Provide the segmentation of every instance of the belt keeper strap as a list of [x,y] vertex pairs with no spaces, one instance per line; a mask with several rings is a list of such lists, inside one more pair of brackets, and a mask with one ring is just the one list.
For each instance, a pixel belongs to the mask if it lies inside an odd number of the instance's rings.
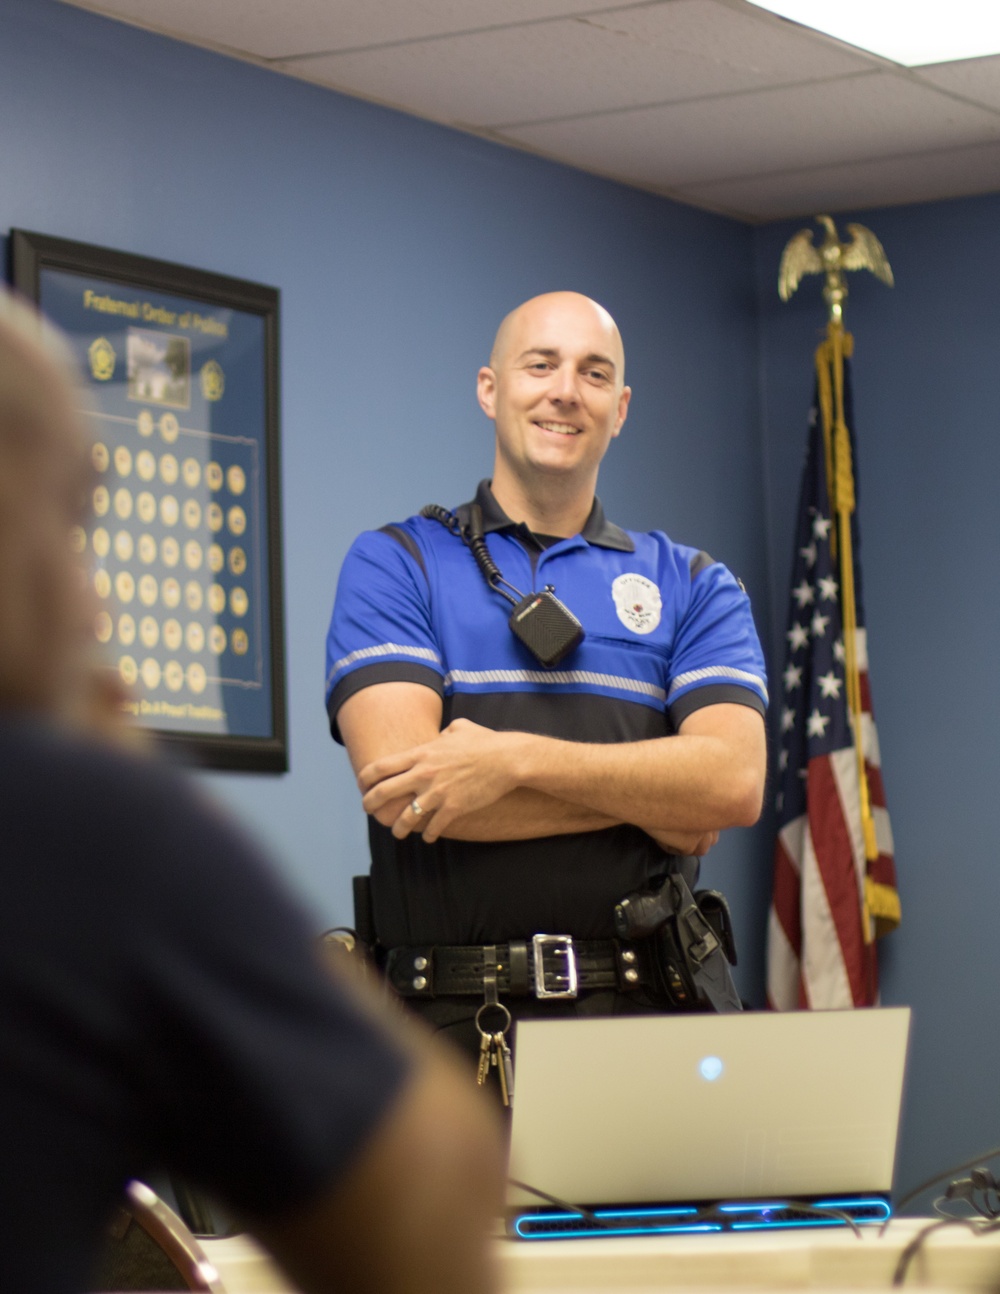
[[484,1000],[487,1005],[495,1006],[499,1003],[497,979],[497,951],[495,945],[484,946],[484,963],[483,978]]
[[513,940],[508,944],[510,989],[511,995],[516,996],[527,996],[530,991],[528,951],[527,942],[522,940]]

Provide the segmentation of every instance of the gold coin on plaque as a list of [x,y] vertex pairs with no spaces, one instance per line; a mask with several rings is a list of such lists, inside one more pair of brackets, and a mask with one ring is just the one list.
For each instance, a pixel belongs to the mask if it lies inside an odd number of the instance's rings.
[[132,575],[127,571],[120,571],[115,579],[115,591],[119,601],[125,604],[129,603],[133,600],[135,593],[135,583]]
[[172,536],[168,536],[161,542],[161,559],[166,566],[173,567],[178,564],[180,557],[180,549],[179,542]]
[[231,644],[233,652],[238,655],[245,655],[248,650],[248,637],[246,633],[243,629],[238,628],[232,632]]
[[132,536],[130,532],[124,530],[120,530],[115,534],[114,545],[115,556],[123,563],[131,560],[134,549],[134,544]]
[[225,559],[223,550],[220,545],[213,543],[207,548],[207,563],[210,570],[215,573],[219,573],[223,568]]
[[206,508],[206,521],[209,529],[215,534],[222,529],[224,522],[224,515],[222,509],[218,503],[212,502]]
[[190,529],[196,529],[200,526],[202,517],[201,507],[197,500],[188,497],[183,506],[183,516],[184,524]]
[[144,409],[138,414],[137,421],[137,428],[140,435],[144,437],[148,437],[152,435],[154,428],[154,421],[152,413],[148,410]]
[[217,361],[209,360],[203,365],[200,375],[200,383],[203,396],[207,401],[216,401],[222,398],[225,386],[224,371]]
[[120,487],[116,492],[114,498],[114,508],[117,515],[121,520],[126,520],[131,516],[133,508],[133,497],[131,491],[124,487]]
[[142,618],[139,625],[139,635],[144,646],[148,649],[154,648],[159,640],[160,630],[158,622],[154,616],[148,615]]
[[162,523],[166,526],[171,527],[176,525],[179,515],[179,505],[177,499],[172,495],[168,495],[163,496],[160,502],[160,515]]
[[103,558],[107,556],[110,550],[110,537],[108,531],[102,527],[98,527],[93,531],[92,542],[93,550],[96,556]]
[[148,657],[142,662],[141,671],[141,675],[144,686],[150,690],[154,690],[159,686],[161,679],[161,669],[159,664],[153,657]]
[[156,560],[157,554],[157,547],[155,539],[147,533],[143,533],[139,538],[137,548],[140,561],[147,565],[152,563]]
[[237,586],[230,591],[230,607],[233,614],[239,617],[245,615],[248,608],[248,597],[245,590],[241,587]]
[[238,465],[232,465],[228,470],[226,476],[228,487],[231,493],[238,496],[242,494],[246,487],[246,476],[242,467]]
[[120,477],[127,477],[132,472],[132,455],[126,446],[116,446],[114,453],[114,463],[116,471]]
[[153,606],[156,602],[159,590],[157,581],[151,574],[146,573],[139,579],[138,589],[140,601],[147,607]]
[[186,634],[186,642],[189,650],[194,653],[200,652],[204,649],[205,643],[205,635],[203,626],[197,622],[190,622],[187,627]]
[[189,540],[184,547],[184,561],[186,566],[192,571],[200,569],[203,563],[203,551],[200,543],[194,540]]
[[155,519],[157,511],[156,501],[152,493],[143,490],[136,498],[136,512],[141,521],[145,524],[149,524]]
[[160,419],[160,432],[163,439],[168,443],[172,443],[176,441],[179,431],[179,425],[177,417],[172,413],[164,413]]
[[201,465],[196,459],[189,457],[183,461],[182,468],[182,472],[185,485],[189,488],[193,489],[197,487],[201,478]]
[[175,608],[180,604],[181,596],[181,591],[179,582],[174,578],[170,577],[163,581],[161,588],[161,594],[162,600],[165,606],[171,609]]
[[71,551],[78,555],[86,551],[87,539],[86,532],[82,526],[78,525],[74,525],[71,529],[70,534],[70,543]]
[[136,626],[134,618],[130,614],[126,613],[119,618],[117,630],[119,640],[123,645],[128,646],[134,642],[136,634]]
[[246,515],[242,507],[237,505],[229,509],[228,516],[228,522],[229,528],[234,535],[242,535],[246,528]]
[[192,611],[197,611],[201,609],[204,599],[204,593],[201,584],[194,580],[186,582],[185,591],[185,601],[188,607]]
[[222,488],[223,480],[223,472],[220,464],[214,461],[210,461],[206,466],[205,471],[205,480],[210,490],[217,491]]
[[218,615],[222,613],[225,609],[226,601],[226,594],[224,588],[217,583],[212,583],[208,589],[207,600],[209,608],[213,614]]
[[101,610],[95,618],[95,634],[99,643],[106,644],[110,641],[113,634],[113,622],[111,617],[108,612]]
[[92,447],[91,452],[91,457],[93,465],[96,471],[104,473],[108,468],[110,463],[110,455],[107,446],[101,442],[95,442]]
[[102,517],[106,515],[110,506],[110,495],[107,487],[102,485],[95,488],[93,492],[93,511],[95,516]]
[[160,477],[166,485],[172,485],[177,482],[179,474],[179,466],[176,457],[172,454],[163,454],[160,461],[159,468]]
[[183,685],[184,679],[184,672],[179,663],[175,659],[167,662],[164,671],[164,680],[168,689],[175,692],[179,691]]
[[176,651],[180,648],[183,638],[182,630],[179,623],[176,619],[170,618],[164,624],[162,629],[164,645],[171,651]]
[[92,376],[98,381],[109,381],[114,373],[116,358],[116,353],[113,347],[106,337],[99,337],[92,342],[88,349],[88,356]]
[[233,575],[238,576],[242,575],[245,571],[247,566],[247,559],[245,551],[242,547],[235,546],[230,550],[229,557],[229,568]]
[[197,694],[201,694],[205,689],[207,681],[207,675],[204,666],[199,662],[193,662],[188,666],[187,677],[188,685],[191,691]]
[[210,627],[208,638],[209,648],[216,655],[220,655],[225,652],[227,643],[227,637],[224,629],[220,625],[216,624]]
[[124,655],[119,660],[119,672],[122,679],[126,686],[131,687],[136,683],[138,676],[138,670],[134,658],[128,655]]
[[94,587],[98,597],[105,599],[110,596],[112,587],[110,576],[106,569],[100,568],[95,571],[94,578]]
[[153,480],[156,474],[156,458],[147,448],[140,451],[136,457],[136,471],[141,480],[145,482],[149,482]]

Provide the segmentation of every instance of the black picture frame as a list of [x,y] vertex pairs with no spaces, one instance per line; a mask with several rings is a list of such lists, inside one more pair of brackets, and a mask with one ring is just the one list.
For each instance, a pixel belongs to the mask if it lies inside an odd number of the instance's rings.
[[85,416],[94,426],[94,512],[77,539],[93,556],[93,576],[101,605],[96,630],[131,691],[136,720],[184,760],[205,768],[282,773],[288,769],[279,436],[279,292],[274,287],[15,228],[10,237],[10,280],[68,336],[90,388]]

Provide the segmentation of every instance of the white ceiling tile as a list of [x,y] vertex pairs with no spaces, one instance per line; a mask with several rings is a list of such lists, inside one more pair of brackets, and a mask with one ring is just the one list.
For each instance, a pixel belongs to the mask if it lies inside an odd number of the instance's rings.
[[825,212],[937,200],[1000,190],[1000,143],[965,148],[829,167],[820,167],[786,174],[728,180],[677,191],[677,196],[696,205],[706,206],[759,222]]
[[913,73],[921,79],[942,89],[995,109],[1000,110],[1000,55],[986,58],[962,61],[912,69]]
[[155,29],[195,43],[227,48],[267,59],[286,58],[293,55],[370,46],[550,18],[594,10],[608,11],[634,4],[634,0],[504,0],[501,6],[493,0],[62,0],[68,3]]
[[297,75],[411,110],[438,120],[485,128],[639,105],[647,105],[849,73],[870,67],[872,62],[823,40],[811,40],[779,20],[762,20],[708,0],[675,0],[631,9],[326,57],[298,60],[288,69]]
[[614,113],[571,121],[512,128],[504,136],[585,169],[594,169],[644,187],[674,188],[717,180],[891,156],[936,148],[957,147],[1000,139],[1000,115],[963,103],[889,72],[877,72],[809,86],[778,89],[656,108]]

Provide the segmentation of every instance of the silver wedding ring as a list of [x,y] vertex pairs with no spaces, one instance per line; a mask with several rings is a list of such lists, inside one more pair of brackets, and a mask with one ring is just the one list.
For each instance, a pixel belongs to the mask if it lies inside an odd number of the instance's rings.
[[412,802],[410,807],[415,816],[419,816],[423,813],[423,809],[416,798]]

